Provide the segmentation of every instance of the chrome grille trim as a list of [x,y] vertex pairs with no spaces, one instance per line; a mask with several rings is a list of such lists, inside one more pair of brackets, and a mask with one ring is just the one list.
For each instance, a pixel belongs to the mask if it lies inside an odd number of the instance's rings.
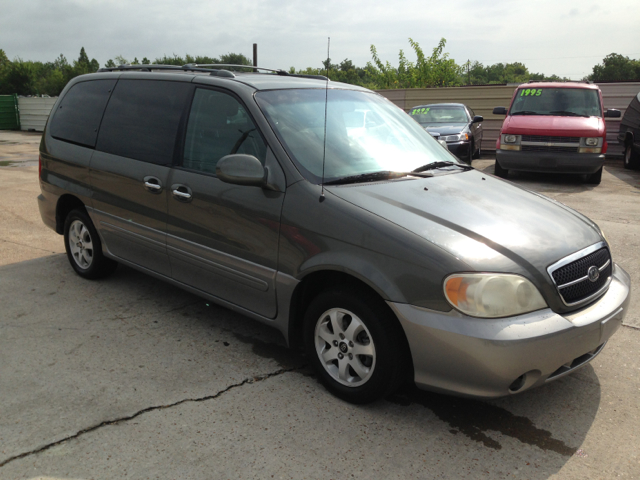
[[[570,282],[564,284],[557,287],[559,289],[565,288],[575,284],[579,283],[588,279],[590,277],[587,275],[585,276]],[[608,267],[611,262],[611,260],[607,260],[607,262],[602,266],[597,269],[601,272],[607,267]]]
[[553,275],[555,271],[567,265],[583,258],[605,247],[609,252],[609,259],[602,267],[598,267],[599,271],[606,269],[612,262],[610,252],[607,243],[603,241],[587,247],[562,259],[547,267],[548,274],[557,290],[561,300],[565,306],[572,307],[584,305],[601,295],[609,288],[611,281],[611,275],[607,280],[603,286],[597,291],[587,297],[575,302],[566,302],[560,290],[562,288],[577,284],[588,279],[588,276],[582,278],[575,281],[568,282],[562,285],[558,285]]

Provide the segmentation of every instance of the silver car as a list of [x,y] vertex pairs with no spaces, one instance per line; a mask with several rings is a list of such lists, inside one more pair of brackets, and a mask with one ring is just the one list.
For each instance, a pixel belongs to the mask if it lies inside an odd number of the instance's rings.
[[567,374],[593,360],[620,325],[629,305],[630,283],[628,274],[614,263],[604,234],[591,220],[563,205],[476,170],[454,158],[404,112],[379,95],[359,87],[282,73],[233,73],[213,67],[157,65],[108,69],[72,80],[57,101],[42,139],[39,207],[44,222],[63,236],[70,264],[79,275],[92,280],[108,275],[120,262],[279,329],[291,347],[304,348],[321,381],[333,394],[353,403],[369,402],[388,394],[406,380],[413,380],[420,388],[473,397],[497,397],[522,392]]

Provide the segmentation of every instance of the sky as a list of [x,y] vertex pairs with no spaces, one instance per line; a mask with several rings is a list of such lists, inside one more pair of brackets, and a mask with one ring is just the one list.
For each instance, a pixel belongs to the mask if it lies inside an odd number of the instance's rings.
[[278,69],[320,67],[327,56],[327,38],[331,38],[330,56],[334,64],[348,58],[362,68],[371,60],[370,47],[374,44],[381,59],[397,67],[399,50],[403,50],[408,60],[415,61],[415,55],[407,39],[417,41],[425,53],[429,55],[442,37],[446,39],[445,51],[460,65],[471,59],[485,65],[520,61],[532,72],[581,79],[608,54],[615,52],[636,59],[640,58],[639,0],[450,0],[437,2],[432,0],[327,0],[317,1],[275,0],[0,0],[0,46],[10,59],[52,61],[62,53],[69,61],[77,59],[81,47],[101,64],[118,55],[130,60],[146,57],[153,60],[164,55],[187,54],[215,57],[228,53],[241,53],[252,59],[252,44],[258,43],[258,66]]

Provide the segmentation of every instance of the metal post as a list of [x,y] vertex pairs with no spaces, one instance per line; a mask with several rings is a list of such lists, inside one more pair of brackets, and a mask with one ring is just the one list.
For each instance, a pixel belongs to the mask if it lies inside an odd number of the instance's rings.
[[258,66],[257,59],[257,45],[255,42],[253,45],[253,66]]

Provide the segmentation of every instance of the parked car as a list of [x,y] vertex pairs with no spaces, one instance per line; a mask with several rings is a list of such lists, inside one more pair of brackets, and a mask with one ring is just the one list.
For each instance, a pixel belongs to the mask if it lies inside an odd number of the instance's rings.
[[495,175],[507,178],[509,170],[587,174],[587,183],[600,184],[607,149],[605,117],[620,117],[620,111],[612,109],[603,111],[602,93],[597,85],[577,82],[531,82],[516,88],[508,112],[505,107],[495,107],[492,113],[507,116],[502,126],[496,146]]
[[640,92],[631,101],[621,121],[618,137],[618,141],[624,146],[624,167],[627,169],[640,167]]
[[[336,396],[358,404],[385,396],[410,377],[420,388],[476,397],[497,397],[522,392],[568,374],[596,357],[623,321],[630,299],[630,276],[613,261],[607,240],[594,222],[563,205],[476,170],[452,157],[421,127],[385,98],[361,87],[284,73],[237,73],[191,65],[182,67],[146,66],[111,68],[72,79],[56,102],[40,145],[40,192],[38,203],[44,223],[62,235],[71,267],[84,279],[106,277],[120,262],[278,329],[292,348],[303,347],[321,382]],[[348,122],[355,112],[371,112],[371,123]]]
[[467,105],[455,103],[448,103],[444,104],[433,104],[416,106],[410,109],[409,114],[436,139],[444,140],[447,144],[448,149],[459,158],[470,165],[473,158],[479,158],[481,154],[481,144],[483,132],[482,125],[483,117],[475,114]]

